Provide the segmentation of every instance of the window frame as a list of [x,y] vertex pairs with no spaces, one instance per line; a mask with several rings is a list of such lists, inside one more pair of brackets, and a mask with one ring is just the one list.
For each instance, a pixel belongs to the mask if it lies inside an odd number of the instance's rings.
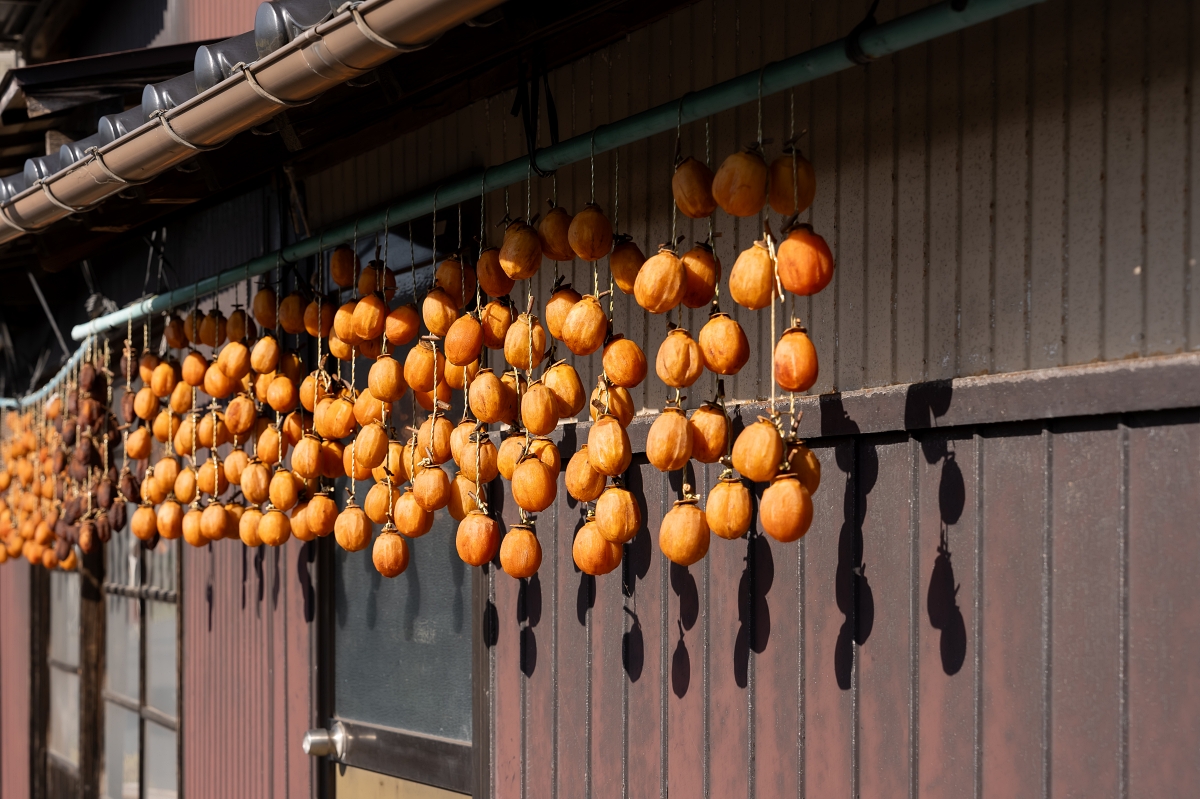
[[[109,597],[120,597],[138,602],[138,698],[108,689],[107,665],[98,689],[105,714],[109,703],[138,716],[138,796],[143,799],[147,796],[146,775],[146,726],[149,722],[175,735],[176,760],[175,765],[176,797],[183,797],[182,684],[183,675],[182,660],[182,541],[163,541],[158,544],[176,548],[169,575],[151,574],[148,552],[138,541],[136,548],[137,557],[128,583],[105,580],[102,584],[103,612],[107,613]],[[175,712],[174,717],[149,704],[147,670],[149,614],[151,602],[173,605],[175,615]],[[134,539],[127,529],[115,533],[105,548],[106,559],[114,547],[129,546]],[[169,576],[176,588],[167,588],[149,583],[153,576]],[[98,795],[105,791],[105,786],[97,784]],[[102,761],[108,756],[105,750],[100,756]],[[101,762],[99,772],[108,764]]]
[[490,783],[490,705],[488,693],[489,651],[483,626],[489,622],[489,576],[494,567],[470,568],[471,604],[471,677],[472,737],[468,743],[340,717],[335,713],[334,656],[333,651],[335,632],[333,541],[329,537],[318,539],[317,579],[318,603],[317,633],[313,638],[313,657],[319,675],[315,711],[321,725],[332,730],[336,723],[345,731],[347,744],[341,755],[330,755],[324,769],[318,769],[317,794],[332,798],[335,794],[335,774],[339,764],[478,797],[487,797]]
[[[82,666],[84,651],[82,645],[83,628],[82,619],[82,577],[79,573],[55,572],[47,573],[48,621],[48,634],[45,659],[47,688],[53,684],[53,674],[57,673],[73,676],[77,684],[75,706],[72,710],[77,717],[82,715],[84,670]],[[74,619],[79,628],[75,632],[77,638],[76,663],[72,665],[56,658],[52,651],[56,632],[54,628],[54,582],[56,578],[77,581],[75,596],[67,598],[77,600],[75,607],[67,607],[67,613],[74,612]],[[53,750],[51,746],[51,721],[53,717],[52,708],[48,706],[46,720],[46,760],[78,780],[83,758],[84,738],[82,722],[77,727],[75,744],[77,760],[73,761],[62,753]],[[54,695],[52,691],[48,696],[50,704],[54,702]],[[71,632],[69,623],[66,635]]]

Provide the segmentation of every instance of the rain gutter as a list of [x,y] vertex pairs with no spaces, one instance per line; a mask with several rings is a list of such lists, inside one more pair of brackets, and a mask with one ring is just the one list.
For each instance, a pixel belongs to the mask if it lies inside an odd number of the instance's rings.
[[85,157],[42,179],[0,207],[0,244],[44,229],[68,215],[83,212],[131,184],[143,183],[203,151],[219,147],[237,134],[265,122],[284,109],[309,102],[328,89],[366,73],[400,53],[423,47],[446,31],[499,5],[502,0],[370,0],[345,4],[328,20],[312,27],[281,48],[261,58],[211,88],[98,149],[90,149]]

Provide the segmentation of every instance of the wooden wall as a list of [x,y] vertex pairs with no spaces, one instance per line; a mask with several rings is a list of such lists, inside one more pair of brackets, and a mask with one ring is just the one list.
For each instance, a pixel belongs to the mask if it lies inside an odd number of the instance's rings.
[[[495,797],[1172,795],[1196,780],[1192,622],[1200,611],[1191,576],[1200,421],[1193,410],[966,426],[949,429],[814,437],[825,475],[812,530],[801,544],[784,546],[764,537],[714,542],[707,559],[689,570],[669,565],[656,549],[657,525],[681,486],[638,459],[629,477],[646,499],[646,528],[626,549],[621,572],[592,580],[575,571],[569,550],[582,510],[565,496],[538,519],[543,569],[526,583],[492,571],[488,585],[499,628],[489,632],[492,788]],[[822,377],[811,392],[837,403],[836,392],[1190,351],[1200,346],[1195,230],[1200,141],[1194,102],[1200,15],[1179,0],[1054,1],[765,100],[761,111],[769,158],[796,129],[817,170],[818,198],[807,217],[834,247],[836,279],[822,295],[793,303],[819,350]],[[847,34],[870,3],[702,0],[551,75],[565,138]],[[447,177],[520,156],[525,146],[507,94],[487,99],[305,181],[313,226],[336,221]],[[672,132],[596,158],[595,198],[648,253],[671,236]],[[682,128],[682,152],[717,160],[758,138],[753,103]],[[724,304],[746,328],[756,356],[725,388],[737,402],[769,396],[769,316]],[[489,242],[499,243],[498,219],[544,208],[555,181],[539,178],[486,197]],[[654,353],[668,323],[618,296],[614,322]],[[727,269],[760,232],[761,222],[717,214],[718,254]],[[557,173],[558,201],[576,211],[594,195],[587,163]],[[645,413],[660,409],[668,392],[651,376],[636,397]],[[928,5],[924,0],[882,0],[881,20]],[[562,265],[581,291],[593,286],[588,264]],[[529,289],[544,302],[555,275],[547,264]],[[705,237],[708,225],[680,219],[675,228],[690,240]],[[562,429],[564,463],[587,426]],[[692,406],[715,391],[708,374],[688,392]],[[594,357],[572,359],[587,383],[601,370]],[[696,310],[679,320],[695,333],[706,317]],[[710,486],[716,472],[701,469],[695,484]]]
[[[625,549],[622,569],[594,580],[577,572],[569,551],[583,514],[575,501],[563,499],[538,518],[544,565],[531,581],[517,581],[493,570],[489,589],[499,622],[492,658],[494,797],[793,796],[1167,796],[1200,778],[1194,666],[1200,647],[1189,632],[1200,619],[1200,597],[1192,574],[1199,555],[1191,520],[1200,512],[1200,412],[1191,410],[810,439],[824,469],[811,530],[799,544],[781,544],[758,532],[735,542],[713,539],[707,558],[689,569],[670,564],[657,550],[657,524],[679,493],[679,475],[661,475],[639,455],[628,478],[644,499],[645,527]],[[718,470],[699,468],[697,484],[711,486]],[[511,500],[503,499],[505,520],[517,521]]]
[[[795,90],[795,129],[809,131],[801,144],[816,166],[819,195],[808,218],[833,246],[838,266],[835,280],[819,297],[796,301],[795,311],[809,326],[820,355],[821,377],[812,393],[1183,351],[1200,347],[1200,287],[1195,263],[1200,134],[1193,94],[1198,64],[1188,44],[1200,37],[1200,16],[1183,0],[1116,0],[1103,6],[1077,0],[1054,0]],[[847,34],[870,3],[702,0],[551,75],[564,138]],[[476,104],[307,180],[309,211],[314,227],[343,218],[446,177],[519,156],[525,145],[509,92]],[[675,136],[671,132],[596,158],[596,198],[648,252],[671,236],[670,181]],[[715,161],[756,139],[757,111],[752,103],[716,116],[709,127]],[[762,230],[758,220],[736,220],[717,212],[718,254],[727,269]],[[787,92],[764,99],[763,132],[771,158],[790,135],[791,96]],[[653,353],[667,320],[648,315],[622,295],[615,314],[619,327],[641,334]],[[727,387],[739,400],[767,396],[767,346],[756,346],[757,358]],[[558,201],[576,211],[592,197],[588,163],[558,172]],[[767,316],[728,304],[756,345],[770,340]],[[706,124],[695,122],[682,130],[682,151],[704,157]],[[880,20],[928,5],[923,0],[882,0]],[[647,410],[662,407],[666,389],[651,379],[638,399]],[[535,178],[529,196],[534,210],[544,210],[553,181]],[[491,224],[504,217],[505,192],[493,192],[486,201]],[[563,265],[578,287],[593,284],[588,264]],[[691,241],[707,234],[707,224],[681,219],[677,229]],[[526,211],[526,186],[507,192],[513,217]],[[554,276],[548,264],[531,288],[544,301]],[[595,376],[600,366],[595,357],[575,361],[582,375]],[[694,332],[704,321],[703,311],[682,318]],[[692,392],[698,398],[713,392],[704,378]],[[489,239],[498,245],[501,231],[489,226]]]

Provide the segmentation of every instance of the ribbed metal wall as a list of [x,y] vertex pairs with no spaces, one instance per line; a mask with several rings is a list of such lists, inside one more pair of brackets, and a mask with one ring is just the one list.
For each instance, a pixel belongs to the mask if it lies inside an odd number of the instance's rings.
[[[833,246],[837,262],[836,279],[820,296],[795,303],[820,353],[821,375],[813,393],[1188,350],[1200,346],[1200,287],[1195,263],[1200,137],[1193,95],[1200,16],[1183,0],[1116,0],[1101,7],[1078,0],[1053,1],[796,90],[794,123],[817,170],[818,194],[809,219]],[[701,1],[551,75],[565,137],[845,35],[862,18],[869,2]],[[333,221],[462,171],[521,155],[524,141],[509,94],[485,100],[307,180],[313,224]],[[596,158],[595,197],[647,253],[670,237],[673,133],[622,149]],[[725,303],[748,331],[757,356],[726,388],[741,400],[767,395],[768,316]],[[709,131],[716,161],[757,138],[757,109],[750,104],[713,118]],[[736,220],[717,212],[718,253],[727,271],[761,230],[758,220]],[[790,133],[791,96],[784,93],[763,101],[763,130],[769,156],[776,156]],[[652,355],[667,326],[621,295],[615,313],[618,328],[638,333]],[[558,200],[574,212],[591,198],[589,166],[583,163],[558,173]],[[683,129],[682,152],[704,156],[706,129],[702,122]],[[881,20],[925,6],[924,0],[883,0]],[[666,390],[651,378],[639,398],[646,409],[661,408]],[[535,178],[530,195],[534,211],[543,210],[553,181]],[[513,186],[508,199],[513,217],[526,212],[526,190]],[[593,283],[586,263],[564,266],[580,288]],[[488,197],[488,217],[493,223],[505,216],[503,192]],[[677,228],[690,240],[704,237],[707,225],[681,219]],[[554,277],[547,264],[532,287],[543,302]],[[575,359],[582,375],[598,374],[599,358]],[[704,377],[691,392],[696,400],[713,392],[712,381]],[[682,320],[694,333],[704,321],[697,310]],[[498,245],[501,231],[491,226],[488,240]]]
[[178,41],[196,41],[209,39],[230,37],[253,29],[256,9],[262,0],[176,0],[174,11],[183,28],[178,34]]
[[31,607],[30,566],[20,559],[0,566],[0,686],[4,687],[0,695],[0,795],[7,797],[26,797],[30,795],[30,708],[31,686],[30,619]]
[[200,550],[184,546],[182,599],[183,603],[183,740],[183,788],[185,796],[260,799],[286,799],[311,795],[314,761],[299,748],[304,731],[310,728],[312,691],[310,655],[315,613],[313,549],[293,539],[285,547],[249,549],[237,541],[220,541]]
[[255,12],[261,0],[127,0],[105,4],[104,12],[93,18],[87,31],[82,33],[76,48],[78,55],[92,55],[230,37],[253,29]]

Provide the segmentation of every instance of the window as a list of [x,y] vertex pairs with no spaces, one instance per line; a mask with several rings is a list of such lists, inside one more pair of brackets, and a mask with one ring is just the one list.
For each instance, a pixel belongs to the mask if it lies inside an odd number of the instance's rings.
[[160,540],[153,550],[148,550],[126,530],[115,534],[106,549],[106,682],[104,688],[105,731],[101,786],[102,799],[171,799],[178,795],[177,752],[178,717],[177,660],[177,563],[179,542]]
[[[473,788],[473,682],[475,581],[471,568],[458,557],[455,540],[457,524],[447,513],[438,513],[428,534],[406,541],[411,556],[405,572],[393,579],[382,578],[371,562],[370,552],[347,553],[339,547],[331,547],[330,570],[329,644],[325,649],[331,720],[338,722],[350,742],[341,764],[467,795]],[[401,403],[394,422],[399,430],[410,424],[416,409]],[[460,399],[447,414],[454,419],[462,411]],[[360,502],[370,484],[361,481],[357,486]],[[359,383],[365,385],[365,369],[359,364]],[[392,248],[407,257],[408,245]],[[403,362],[405,353],[397,351],[396,358]]]
[[47,728],[47,747],[50,757],[73,774],[78,769],[80,758],[80,578],[77,572],[56,571],[50,573],[50,637],[48,653],[50,710]]
[[[407,541],[411,559],[405,572],[393,580],[382,579],[367,556],[335,550],[335,645],[334,649],[335,705],[338,716],[470,744],[472,735],[471,670],[471,569],[457,557],[455,542],[456,523],[446,514],[438,514],[429,534]],[[390,690],[388,686],[406,685],[407,690]]]

